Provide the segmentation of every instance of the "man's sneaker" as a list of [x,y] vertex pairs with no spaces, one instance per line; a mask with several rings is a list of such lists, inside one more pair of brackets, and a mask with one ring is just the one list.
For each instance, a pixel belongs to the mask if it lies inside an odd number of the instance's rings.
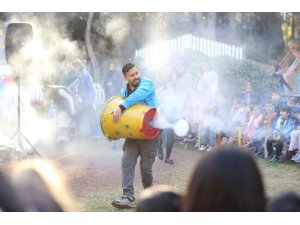
[[270,162],[274,163],[278,163],[282,161],[278,158],[275,158]]
[[213,146],[207,146],[209,147],[205,150],[208,152],[212,150],[213,150]]
[[259,150],[258,152],[254,154],[254,158],[256,159],[263,158],[264,154],[263,150]]
[[300,163],[300,159],[295,159],[294,162],[299,163]]
[[269,161],[272,162],[276,157],[277,156],[273,155],[269,157]]
[[300,161],[300,153],[299,155],[293,158],[292,160],[296,162]]
[[201,145],[200,149],[198,150],[202,151],[206,150],[208,146],[206,145]]
[[163,160],[164,159],[164,155],[162,154],[158,154],[158,156],[159,160]]
[[168,158],[166,158],[165,161],[165,163],[170,164],[174,164],[174,161],[172,159]]
[[221,144],[227,144],[228,142],[228,137],[222,137]]
[[300,151],[299,151],[290,159],[293,160],[298,160],[298,157],[300,160]]
[[117,207],[115,208],[125,209],[132,208],[136,207],[135,200],[135,198],[134,197],[130,197],[122,196],[120,200],[115,200],[111,202],[112,206]]

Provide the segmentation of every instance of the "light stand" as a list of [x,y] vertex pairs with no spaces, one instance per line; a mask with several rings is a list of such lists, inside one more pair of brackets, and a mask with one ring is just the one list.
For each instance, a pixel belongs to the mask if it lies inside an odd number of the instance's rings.
[[[21,131],[21,112],[20,107],[21,103],[20,98],[20,82],[25,63],[30,60],[23,52],[24,48],[27,44],[33,40],[33,29],[31,24],[22,22],[17,22],[15,23],[11,23],[6,27],[5,32],[5,53],[8,64],[11,66],[16,76],[17,88],[17,110],[18,114],[17,127],[17,131],[13,135],[11,139],[17,138],[18,145],[23,152],[28,155],[35,155],[42,157],[30,142]],[[31,148],[32,152],[28,153],[25,151],[23,143],[23,138]],[[17,68],[14,66],[19,65]]]
[[31,148],[32,149],[32,153],[27,153],[28,154],[33,155],[33,153],[41,157],[41,156],[39,153],[32,144],[21,131],[21,112],[20,107],[21,103],[20,94],[20,80],[22,76],[21,71],[21,65],[20,68],[18,72],[19,73],[16,78],[17,84],[17,108],[18,116],[17,125],[17,129],[13,135],[11,139],[17,138],[17,141],[18,145],[23,152],[25,152],[24,147],[22,140],[22,138],[24,139]]

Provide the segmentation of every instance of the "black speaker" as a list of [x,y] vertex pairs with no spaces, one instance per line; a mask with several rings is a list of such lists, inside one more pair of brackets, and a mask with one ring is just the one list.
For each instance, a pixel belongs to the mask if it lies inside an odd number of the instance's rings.
[[31,24],[27,23],[10,23],[7,27],[5,33],[5,51],[7,63],[10,64],[19,63],[25,61],[27,56],[23,53],[23,49],[26,45],[27,44],[33,40],[33,29]]

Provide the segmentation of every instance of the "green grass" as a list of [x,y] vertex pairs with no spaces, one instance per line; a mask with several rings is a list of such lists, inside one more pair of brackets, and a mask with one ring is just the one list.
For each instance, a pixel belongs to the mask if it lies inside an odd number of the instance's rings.
[[[271,164],[267,159],[259,159],[257,162],[264,181],[266,194],[269,197],[274,196],[284,191],[291,190],[295,191],[300,195],[300,164],[292,163]],[[118,187],[104,189],[96,188],[86,189],[77,196],[77,201],[83,204],[84,211],[92,211],[109,212],[114,211],[123,212],[128,212],[128,210],[121,210],[113,208],[109,203],[115,198],[119,198],[121,195],[121,188]],[[183,151],[188,155],[194,157],[192,162],[182,166],[178,166],[179,163],[173,165],[173,170],[167,170],[162,174],[154,174],[155,184],[166,184],[171,185],[182,191],[185,191],[190,175],[196,162],[198,157],[198,156],[202,154],[195,151],[187,151]],[[143,189],[140,182],[135,181],[135,191],[137,198]],[[139,173],[138,169],[135,174]]]
[[296,192],[300,195],[300,164],[289,162],[274,164],[265,159],[262,159],[258,160],[258,165],[261,171],[263,178],[265,186],[266,194],[269,196],[274,196],[278,194],[283,191],[291,190]]

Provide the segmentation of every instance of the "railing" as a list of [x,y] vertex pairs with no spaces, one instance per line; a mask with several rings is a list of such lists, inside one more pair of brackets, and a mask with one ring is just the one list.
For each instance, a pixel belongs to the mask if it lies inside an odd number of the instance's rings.
[[[35,103],[41,103],[44,101],[43,96],[43,87],[39,85],[23,85],[20,87],[20,91],[21,101]],[[0,99],[3,103],[4,100],[8,102],[9,102],[9,107],[15,107],[14,104],[16,104],[17,98],[17,90],[15,86],[14,86],[8,90],[5,95],[0,95],[1,98],[6,98],[4,99]],[[97,104],[103,104],[105,101],[104,90],[100,84],[94,84],[96,91],[96,98]]]
[[146,64],[150,64],[156,62],[158,58],[166,58],[172,54],[183,55],[184,52],[189,49],[191,50],[200,52],[206,55],[211,57],[220,56],[228,56],[233,57],[237,59],[243,59],[243,49],[240,47],[202,38],[197,37],[191,34],[186,34],[177,38],[158,43],[151,46],[136,50],[135,53],[135,57],[143,57]]

